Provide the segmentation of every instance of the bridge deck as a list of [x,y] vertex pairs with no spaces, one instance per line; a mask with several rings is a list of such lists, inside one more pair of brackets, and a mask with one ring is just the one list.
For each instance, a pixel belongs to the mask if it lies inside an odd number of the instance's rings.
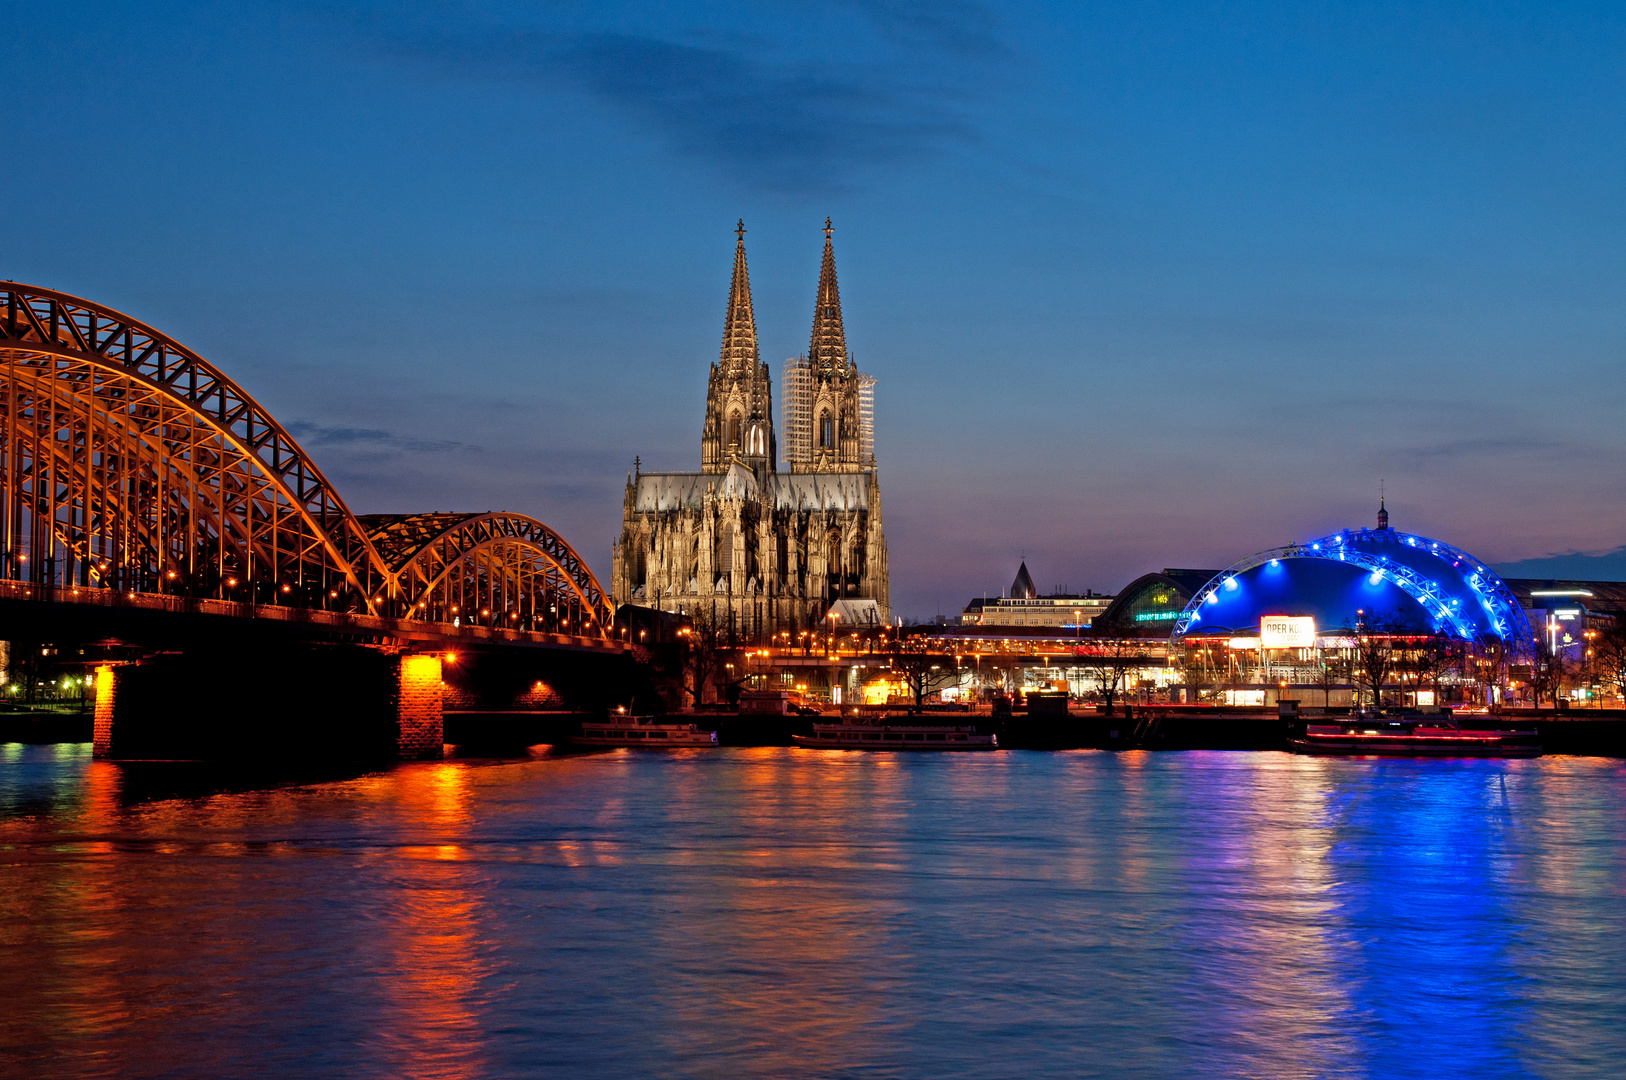
[[120,591],[91,587],[69,587],[0,580],[0,600],[66,603],[107,608],[240,618],[325,628],[340,633],[392,637],[399,641],[446,647],[487,645],[588,650],[605,653],[625,653],[629,646],[600,636],[576,635],[382,617],[269,604],[256,604],[207,598]]

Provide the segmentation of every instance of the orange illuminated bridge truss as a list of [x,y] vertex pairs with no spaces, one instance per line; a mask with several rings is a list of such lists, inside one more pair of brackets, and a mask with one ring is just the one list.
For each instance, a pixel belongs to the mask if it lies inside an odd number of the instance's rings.
[[567,542],[539,520],[507,513],[355,516],[293,437],[238,385],[189,349],[123,314],[64,294],[12,283],[0,284],[0,579],[56,588],[204,598],[436,622],[607,637],[613,612],[595,576]]

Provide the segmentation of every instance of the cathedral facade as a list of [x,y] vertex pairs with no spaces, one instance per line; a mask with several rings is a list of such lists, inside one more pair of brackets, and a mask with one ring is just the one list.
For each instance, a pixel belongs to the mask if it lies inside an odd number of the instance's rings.
[[720,357],[710,368],[699,472],[646,472],[637,464],[625,489],[623,530],[615,545],[611,589],[614,601],[702,617],[746,640],[765,641],[779,633],[881,624],[888,619],[888,568],[873,438],[873,379],[859,372],[846,346],[830,229],[828,219],[809,352],[785,362],[781,438],[775,436],[771,372],[759,354],[741,222]]

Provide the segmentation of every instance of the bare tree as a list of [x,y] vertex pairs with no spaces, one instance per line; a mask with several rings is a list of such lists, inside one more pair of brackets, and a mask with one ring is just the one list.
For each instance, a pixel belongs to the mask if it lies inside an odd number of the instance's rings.
[[1486,707],[1496,705],[1507,683],[1509,664],[1509,653],[1506,644],[1496,639],[1489,639],[1479,644],[1473,651],[1467,662],[1472,667],[1475,679],[1483,689]]
[[1114,715],[1114,704],[1122,689],[1127,669],[1140,666],[1146,660],[1145,645],[1140,640],[1121,637],[1099,640],[1081,647],[1082,658],[1081,667],[1094,683],[1105,705],[1107,716]]
[[1556,705],[1559,691],[1571,665],[1566,655],[1566,648],[1561,645],[1556,647],[1547,636],[1543,635],[1533,645],[1530,681],[1535,705],[1539,706],[1544,693]]
[[1351,677],[1351,659],[1341,650],[1319,648],[1316,652],[1315,662],[1316,684],[1323,690],[1323,709],[1330,708],[1330,690],[1333,686],[1348,682]]
[[1626,626],[1617,619],[1615,623],[1597,634],[1593,643],[1592,667],[1595,673],[1621,696],[1626,697]]
[[1396,639],[1409,628],[1392,613],[1368,613],[1362,610],[1358,615],[1354,631],[1354,676],[1358,684],[1371,692],[1374,709],[1381,712],[1383,688],[1396,672],[1397,656]]
[[1460,668],[1465,662],[1465,643],[1440,629],[1417,641],[1412,643],[1408,651],[1408,669],[1414,678],[1416,690],[1426,681],[1434,692],[1436,706],[1441,702],[1441,680],[1446,673]]
[[892,640],[889,649],[892,669],[904,682],[913,700],[911,711],[918,713],[921,709],[925,696],[952,682],[957,682],[959,674],[955,656],[932,651],[928,638],[920,636],[901,636]]
[[727,632],[711,612],[700,610],[692,616],[691,625],[678,631],[686,642],[685,666],[693,682],[688,687],[695,708],[703,703],[704,688],[718,667],[723,635]]

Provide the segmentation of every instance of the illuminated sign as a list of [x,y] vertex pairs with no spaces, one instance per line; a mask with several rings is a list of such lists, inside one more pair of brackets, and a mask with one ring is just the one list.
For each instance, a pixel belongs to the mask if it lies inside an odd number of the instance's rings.
[[1260,644],[1264,648],[1303,648],[1314,647],[1316,631],[1314,618],[1309,616],[1267,616],[1261,618]]
[[1172,621],[1179,617],[1180,611],[1171,611],[1140,612],[1133,617],[1135,622]]

